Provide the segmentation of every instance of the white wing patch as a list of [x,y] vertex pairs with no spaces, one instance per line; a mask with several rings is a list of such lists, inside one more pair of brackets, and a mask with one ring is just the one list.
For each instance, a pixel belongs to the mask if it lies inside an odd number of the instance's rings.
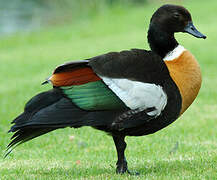
[[186,50],[183,46],[180,45],[179,44],[176,48],[168,53],[167,54],[164,58],[163,60],[166,61],[171,61],[177,58]]
[[155,111],[148,112],[148,115],[155,116],[157,116],[161,114],[161,112],[165,107],[167,103],[167,96],[163,90],[161,86],[149,83],[144,83],[136,81],[125,79],[108,78],[106,77],[100,76],[104,82],[125,104],[127,106],[132,110],[139,109],[139,111],[142,111],[148,108],[155,107]]

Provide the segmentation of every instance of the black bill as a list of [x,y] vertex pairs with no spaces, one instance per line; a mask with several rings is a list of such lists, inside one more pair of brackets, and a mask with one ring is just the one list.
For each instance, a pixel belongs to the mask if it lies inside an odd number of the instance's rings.
[[184,30],[184,32],[186,32],[198,38],[201,38],[206,39],[206,36],[199,32],[195,27],[192,22],[189,22],[186,26]]

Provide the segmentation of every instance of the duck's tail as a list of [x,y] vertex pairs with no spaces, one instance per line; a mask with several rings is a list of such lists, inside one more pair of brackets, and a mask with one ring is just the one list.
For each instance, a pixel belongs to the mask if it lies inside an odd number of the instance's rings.
[[[10,132],[15,132],[11,138],[12,141],[10,143],[7,147],[7,151],[5,157],[18,145],[44,134],[59,128],[70,127],[79,127],[87,125],[91,126],[95,126],[100,125],[100,120],[96,121],[98,120],[90,117],[93,116],[87,111],[81,109],[76,106],[68,99],[64,97],[60,89],[55,88],[53,89],[39,94],[32,98],[26,105],[23,113],[16,118],[12,122],[13,125],[9,131]],[[84,119],[88,119],[85,122]]]

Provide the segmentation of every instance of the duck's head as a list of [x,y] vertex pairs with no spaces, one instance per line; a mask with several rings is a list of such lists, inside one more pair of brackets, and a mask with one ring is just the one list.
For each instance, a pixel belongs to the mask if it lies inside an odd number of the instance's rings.
[[165,32],[169,34],[173,34],[176,32],[185,32],[190,34],[198,38],[206,38],[206,36],[201,33],[197,30],[193,24],[192,20],[191,15],[188,10],[181,6],[167,4],[162,6],[153,14],[153,15],[151,19],[150,26],[156,26],[160,30]]

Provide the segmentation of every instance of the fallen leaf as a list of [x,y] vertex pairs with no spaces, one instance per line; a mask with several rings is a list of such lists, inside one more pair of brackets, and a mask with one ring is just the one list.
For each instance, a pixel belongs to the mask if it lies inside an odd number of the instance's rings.
[[77,160],[76,163],[77,165],[81,164],[80,160]]
[[75,139],[75,136],[71,135],[70,137],[69,135],[69,140],[72,141]]

